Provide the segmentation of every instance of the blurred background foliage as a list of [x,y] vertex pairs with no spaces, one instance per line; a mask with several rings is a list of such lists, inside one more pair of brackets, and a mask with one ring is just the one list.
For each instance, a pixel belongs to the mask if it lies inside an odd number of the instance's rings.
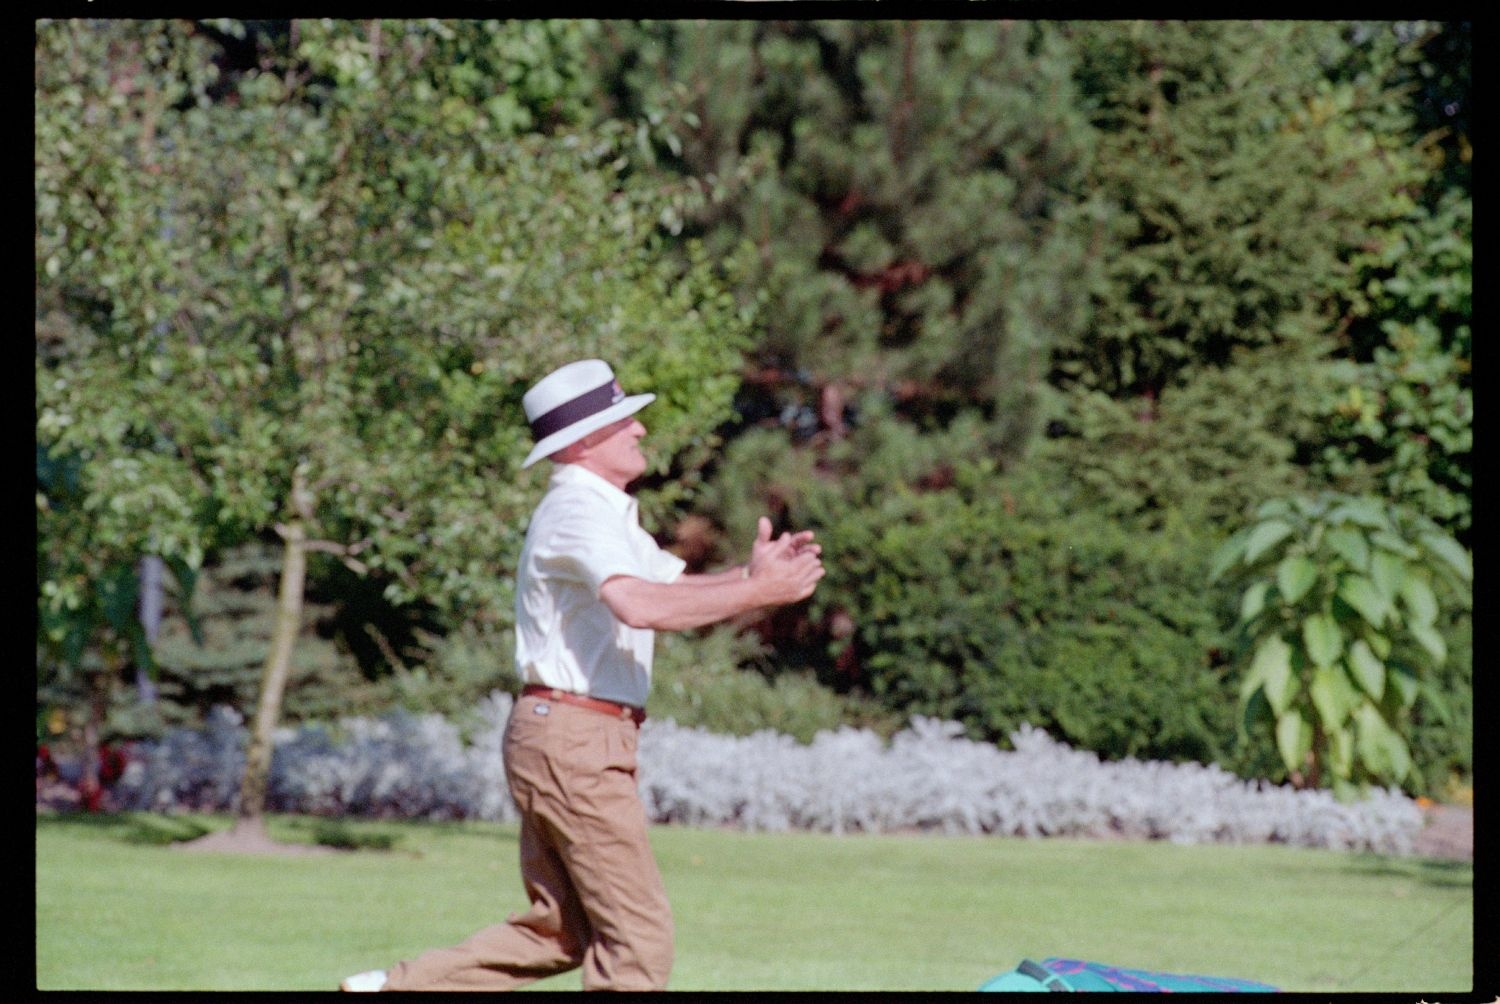
[[[521,471],[520,393],[553,364],[588,353],[611,356],[625,386],[652,389],[653,469],[639,485],[645,525],[701,571],[742,558],[759,515],[819,532],[830,573],[812,601],[791,611],[660,641],[651,713],[731,733],[772,727],[802,737],[845,722],[891,731],[912,714],[941,715],[995,742],[1025,721],[1102,755],[1214,761],[1247,776],[1286,777],[1272,737],[1238,735],[1237,592],[1208,578],[1212,554],[1267,501],[1332,491],[1373,495],[1430,519],[1467,547],[1472,535],[1470,24],[1466,22],[1190,21],[39,21],[37,29],[38,738],[141,736],[199,718],[213,702],[252,707],[273,619],[279,538],[298,461],[321,464],[320,520],[330,540],[356,553],[313,552],[285,716],[300,721],[397,706],[455,714],[510,678],[508,569],[543,476]],[[1433,673],[1452,720],[1411,715],[1412,792],[1435,793],[1471,775],[1471,615],[1443,608],[1447,658]],[[135,637],[143,557],[172,561],[159,628]],[[294,274],[314,293],[302,306],[274,298]],[[253,176],[258,209],[233,208]]]

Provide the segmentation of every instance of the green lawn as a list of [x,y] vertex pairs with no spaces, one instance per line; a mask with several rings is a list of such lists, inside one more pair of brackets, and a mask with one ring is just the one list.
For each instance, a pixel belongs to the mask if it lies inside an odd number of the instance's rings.
[[[1458,993],[1471,991],[1474,941],[1471,865],[1268,846],[1238,847],[968,837],[759,834],[660,827],[652,837],[671,897],[678,931],[673,990],[971,990],[1024,957],[1069,956],[1133,967],[1249,978],[1304,992]],[[152,841],[179,824],[140,815],[102,818],[38,817],[36,833],[36,981],[44,990],[328,990],[343,976],[450,943],[525,906],[518,879],[513,825],[348,823],[350,833],[397,836],[393,849],[304,858],[186,854]],[[313,820],[275,818],[270,829],[280,839],[311,840]],[[573,972],[535,984],[534,989],[579,989]],[[203,817],[192,821],[218,829],[228,820]]]

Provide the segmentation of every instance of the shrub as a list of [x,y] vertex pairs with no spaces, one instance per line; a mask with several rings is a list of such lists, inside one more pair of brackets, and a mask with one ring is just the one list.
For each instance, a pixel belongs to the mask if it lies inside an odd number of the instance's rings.
[[918,492],[899,482],[879,501],[857,508],[831,492],[808,492],[808,522],[821,528],[830,575],[816,602],[824,610],[840,604],[856,627],[850,639],[833,643],[887,706],[902,712],[962,721],[975,738],[1000,739],[1028,721],[1106,757],[1139,756],[1184,760],[1226,760],[1233,752],[1232,700],[1215,653],[1223,644],[1212,595],[1201,588],[1210,546],[1192,527],[1174,523],[1148,533],[1096,510],[1072,505],[1074,492],[1042,477],[998,478],[993,465],[983,462],[957,466],[952,491]]
[[1419,703],[1411,712],[1410,737],[1412,755],[1418,775],[1408,789],[1439,798],[1469,781],[1473,774],[1474,699],[1473,694],[1473,627],[1471,611],[1454,611],[1443,618],[1442,633],[1450,657],[1433,672],[1429,682],[1443,696],[1449,713],[1446,717]]
[[[1317,487],[1298,459],[1324,440],[1321,400],[1337,385],[1337,367],[1295,345],[1240,352],[1231,368],[1198,370],[1192,381],[1130,402],[1077,388],[1054,399],[1047,436],[1024,458],[1010,459],[982,417],[964,413],[940,430],[900,421],[893,400],[865,394],[848,437],[794,449],[781,429],[753,428],[734,440],[703,500],[733,541],[751,532],[757,515],[772,512],[787,526],[817,530],[829,572],[810,604],[804,631],[822,639],[819,678],[842,690],[867,690],[892,713],[960,720],[973,738],[1001,739],[1026,720],[1103,756],[1213,761],[1246,777],[1271,776],[1279,762],[1274,742],[1258,734],[1236,737],[1235,686],[1228,666],[1237,593],[1206,582],[1213,551],[1257,504]],[[1469,759],[1462,731],[1427,721],[1412,788],[1430,790]],[[1468,670],[1457,664],[1434,679],[1463,727]],[[1457,663],[1467,643],[1444,632]],[[799,653],[783,647],[777,662],[794,662]]]
[[[652,717],[643,726],[640,747],[641,795],[652,822],[732,826],[756,830],[812,830],[835,833],[909,831],[1027,836],[1125,836],[1181,842],[1276,843],[1405,854],[1423,823],[1420,809],[1397,790],[1376,790],[1359,803],[1340,803],[1328,793],[1240,780],[1217,766],[1138,761],[1105,762],[1025,724],[1010,736],[1012,751],[963,738],[961,724],[920,717],[888,741],[866,728],[820,731],[808,745],[768,729],[737,738]],[[277,738],[269,801],[277,811],[390,818],[515,820],[516,811],[504,788],[500,735],[513,703],[499,691],[477,708],[466,743],[459,728],[437,716],[392,715],[381,720],[345,719],[332,728],[282,729]],[[227,811],[239,790],[219,780],[238,775],[245,735],[234,714],[216,714],[203,734],[175,729],[157,744],[146,744],[118,788],[129,809]]]
[[1326,770],[1341,794],[1352,795],[1353,786],[1372,780],[1387,783],[1406,781],[1415,768],[1407,738],[1411,711],[1421,696],[1444,720],[1452,717],[1431,678],[1449,654],[1438,620],[1442,602],[1471,603],[1472,559],[1468,552],[1430,520],[1374,498],[1327,493],[1315,499],[1298,498],[1270,500],[1256,512],[1256,520],[1232,536],[1216,554],[1212,576],[1232,571],[1249,583],[1241,598],[1239,620],[1246,651],[1255,649],[1240,689],[1245,727],[1273,731],[1283,764],[1296,782],[1315,785]]
[[[517,814],[506,790],[499,741],[512,704],[510,696],[496,691],[475,709],[464,731],[439,715],[396,712],[379,719],[345,718],[332,726],[314,723],[276,730],[267,807],[271,810],[329,816],[347,815],[390,818],[514,820]],[[158,743],[144,742],[115,791],[124,807],[151,810],[227,811],[236,807],[244,761],[245,730],[238,712],[217,708],[202,732],[174,728]]]
[[684,727],[700,727],[715,733],[744,736],[766,728],[808,743],[819,732],[849,724],[867,726],[886,736],[899,729],[900,719],[873,702],[849,695],[839,695],[805,673],[775,670],[769,662],[770,649],[752,633],[740,633],[731,626],[718,626],[703,634],[665,633],[658,634],[649,711],[653,718],[671,718]]
[[370,702],[356,709],[360,712],[382,708],[401,707],[415,714],[433,713],[459,719],[498,688],[515,694],[521,686],[514,672],[514,631],[508,627],[498,627],[482,622],[465,621],[444,636],[424,631],[417,634],[422,647],[408,664],[389,657],[393,670],[369,686]]
[[[658,633],[649,711],[653,717],[671,717],[686,726],[741,736],[768,727],[808,742],[818,731],[848,724],[869,726],[888,735],[900,726],[897,717],[872,702],[834,693],[805,674],[775,671],[768,658],[770,650],[753,634],[729,625],[718,625],[699,633],[667,632]],[[414,714],[436,714],[458,720],[497,689],[516,695],[521,686],[513,671],[514,637],[512,629],[492,630],[466,624],[446,636],[425,635],[426,655],[421,661],[400,668],[368,687],[372,699],[353,710],[363,714],[371,707],[401,707]]]

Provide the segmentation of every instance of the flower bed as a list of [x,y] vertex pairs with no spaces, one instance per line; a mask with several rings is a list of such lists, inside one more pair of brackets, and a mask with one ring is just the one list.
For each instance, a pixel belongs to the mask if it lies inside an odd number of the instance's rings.
[[[809,745],[767,730],[741,738],[680,727],[674,721],[650,719],[643,725],[639,756],[641,793],[649,818],[656,822],[763,830],[806,830],[836,833],[910,831],[1021,836],[1128,837],[1190,843],[1284,843],[1302,846],[1409,854],[1424,820],[1418,804],[1397,790],[1377,790],[1360,803],[1339,803],[1330,793],[1242,780],[1216,766],[1129,760],[1106,763],[1093,753],[1075,750],[1028,726],[1011,735],[1012,750],[966,739],[959,724],[919,718],[886,743],[871,731],[847,728],[819,733]],[[517,813],[505,787],[500,740],[513,700],[497,691],[478,707],[468,735],[440,716],[399,714],[278,730],[267,806],[271,811],[381,818],[514,820]],[[115,790],[122,808],[227,812],[235,806],[247,734],[237,714],[220,708],[202,731],[176,729],[158,742],[141,745]]]

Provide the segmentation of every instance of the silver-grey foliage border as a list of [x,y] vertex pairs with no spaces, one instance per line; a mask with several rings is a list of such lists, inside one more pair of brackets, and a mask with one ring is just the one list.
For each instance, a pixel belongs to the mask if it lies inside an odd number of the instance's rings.
[[[1410,853],[1424,820],[1420,808],[1400,791],[1384,789],[1357,803],[1341,804],[1328,793],[1242,780],[1216,766],[1127,760],[1107,763],[1089,752],[1075,750],[1026,725],[1011,736],[1013,751],[966,739],[959,724],[919,718],[887,743],[871,731],[847,728],[819,733],[810,745],[771,731],[736,738],[653,718],[643,725],[639,752],[641,793],[649,818],[656,822],[769,831],[805,830],[836,833],[905,831],[1026,836],[1119,836],[1196,843],[1273,843],[1397,854]],[[270,811],[377,818],[514,820],[518,817],[505,785],[500,739],[513,702],[509,695],[496,691],[477,708],[467,731],[437,715],[391,714],[378,719],[348,718],[331,728],[309,724],[277,733],[268,806]],[[237,713],[218,708],[203,730],[175,729],[158,742],[143,744],[115,790],[125,808],[161,811],[229,811],[235,807],[247,733]]]

